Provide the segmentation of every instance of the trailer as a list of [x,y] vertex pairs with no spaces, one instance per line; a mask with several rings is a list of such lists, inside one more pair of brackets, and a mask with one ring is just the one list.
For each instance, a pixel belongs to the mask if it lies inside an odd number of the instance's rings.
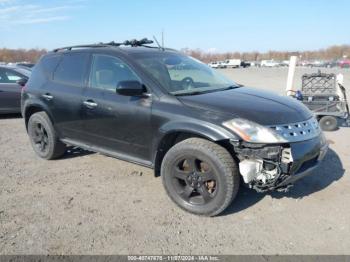
[[349,121],[349,107],[347,102],[346,91],[344,86],[337,82],[336,74],[321,73],[319,70],[317,73],[309,74],[304,74],[302,77],[302,87],[300,92],[295,95],[300,101],[312,111],[313,111],[319,122],[321,129],[325,131],[332,131],[337,129],[339,124],[338,120]]

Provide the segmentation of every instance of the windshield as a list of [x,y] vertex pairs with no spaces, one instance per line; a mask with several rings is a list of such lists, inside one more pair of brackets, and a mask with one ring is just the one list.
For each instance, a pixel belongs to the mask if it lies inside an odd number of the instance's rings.
[[141,66],[151,75],[170,93],[174,95],[186,95],[217,91],[229,88],[238,87],[236,83],[220,74],[203,63],[191,57],[175,53],[169,53],[165,52],[153,53],[149,54],[138,54],[136,59]]

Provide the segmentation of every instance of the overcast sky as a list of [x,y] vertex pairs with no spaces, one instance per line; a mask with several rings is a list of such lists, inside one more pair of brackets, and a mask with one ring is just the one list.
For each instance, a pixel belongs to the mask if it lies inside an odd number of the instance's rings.
[[0,0],[0,47],[15,48],[52,48],[74,44],[94,43],[104,41],[122,41],[127,39],[149,37],[155,35],[159,38],[164,29],[166,46],[179,49],[184,47],[223,52],[228,51],[311,50],[322,48],[337,44],[350,44],[350,1],[346,0],[241,0],[139,0],[101,0]]

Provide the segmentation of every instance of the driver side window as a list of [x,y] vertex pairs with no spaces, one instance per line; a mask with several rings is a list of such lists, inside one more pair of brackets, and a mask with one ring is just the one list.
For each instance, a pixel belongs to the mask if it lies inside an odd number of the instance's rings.
[[119,82],[122,81],[128,81],[132,80],[141,82],[139,78],[133,70],[121,60],[115,57],[104,55],[93,55],[92,67],[90,74],[90,87],[95,88],[101,89],[108,90],[115,92]]

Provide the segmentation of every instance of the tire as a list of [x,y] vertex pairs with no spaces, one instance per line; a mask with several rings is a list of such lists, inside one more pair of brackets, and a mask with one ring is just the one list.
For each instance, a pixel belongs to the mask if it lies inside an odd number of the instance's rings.
[[336,117],[330,116],[324,116],[320,118],[319,123],[320,126],[323,131],[333,131],[338,129],[338,122]]
[[28,134],[33,148],[36,154],[41,158],[49,160],[58,158],[64,154],[66,147],[61,141],[59,141],[58,137],[48,116],[45,112],[38,112],[30,116],[28,123]]
[[214,216],[219,214],[227,208],[236,196],[240,185],[240,178],[238,169],[234,160],[228,151],[224,148],[214,143],[204,139],[198,138],[189,138],[173,146],[165,155],[161,165],[161,173],[163,184],[168,195],[172,201],[176,203],[179,207],[191,213],[204,216]]

